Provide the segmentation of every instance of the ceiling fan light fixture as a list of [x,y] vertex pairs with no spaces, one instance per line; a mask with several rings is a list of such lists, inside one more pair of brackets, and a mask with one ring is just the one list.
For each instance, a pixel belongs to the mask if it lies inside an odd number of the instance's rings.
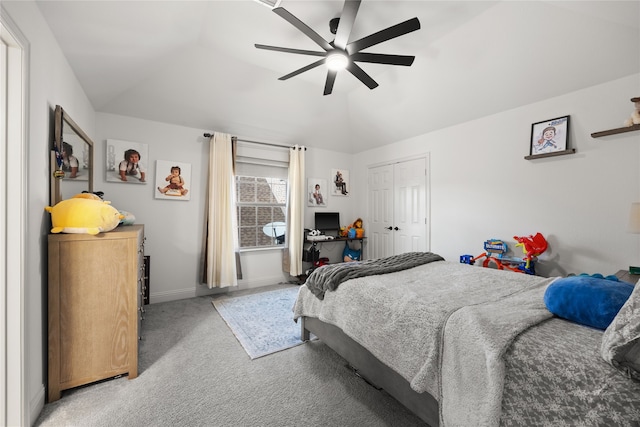
[[326,64],[329,69],[335,71],[343,70],[348,66],[349,60],[348,56],[344,53],[339,51],[333,51],[327,55],[326,60]]

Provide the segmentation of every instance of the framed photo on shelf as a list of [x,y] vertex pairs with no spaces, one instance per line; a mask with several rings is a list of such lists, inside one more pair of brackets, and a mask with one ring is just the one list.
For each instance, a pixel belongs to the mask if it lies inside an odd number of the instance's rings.
[[568,142],[569,122],[570,116],[564,116],[532,124],[530,146],[530,156],[534,156],[544,154],[564,151],[568,149]]

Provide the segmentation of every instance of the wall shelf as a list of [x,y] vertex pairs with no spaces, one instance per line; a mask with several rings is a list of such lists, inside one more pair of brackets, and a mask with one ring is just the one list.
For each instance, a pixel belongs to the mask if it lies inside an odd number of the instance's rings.
[[524,158],[528,160],[536,159],[541,158],[553,157],[563,155],[570,154],[574,154],[576,151],[575,147],[571,149],[568,149],[560,151],[553,152],[534,155],[525,156]]
[[597,132],[592,133],[591,135],[593,138],[597,138],[605,136],[634,131],[636,131],[640,130],[640,124],[636,124],[628,127],[624,127],[613,129]]

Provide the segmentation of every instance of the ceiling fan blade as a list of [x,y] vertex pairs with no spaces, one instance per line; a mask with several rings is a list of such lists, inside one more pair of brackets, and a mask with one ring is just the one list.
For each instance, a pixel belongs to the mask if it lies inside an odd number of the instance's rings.
[[335,47],[344,50],[348,42],[349,37],[351,33],[361,1],[359,0],[345,0],[344,6],[340,18],[335,39],[333,43]]
[[295,76],[304,72],[312,69],[321,65],[325,62],[325,58],[324,58],[320,60],[301,68],[293,72],[279,78],[278,80],[285,80]]
[[326,56],[326,52],[319,52],[306,50],[296,49],[281,47],[266,45],[259,44],[255,44],[255,47],[259,49],[269,50],[290,53],[307,55],[316,56]]
[[418,18],[413,18],[385,29],[348,44],[346,48],[347,52],[351,54],[372,46],[408,33],[420,29],[420,23]]
[[335,81],[337,75],[337,71],[335,70],[328,70],[328,72],[323,95],[327,95],[332,93],[332,91]]
[[290,23],[297,28],[312,40],[326,51],[332,50],[334,48],[328,42],[313,30],[300,20],[285,9],[281,7],[278,7],[273,9],[274,12]]
[[371,89],[377,88],[378,83],[374,80],[361,68],[356,64],[352,62],[350,62],[346,69],[363,83]]
[[350,55],[350,58],[354,61],[383,64],[393,65],[410,66],[414,62],[415,56],[398,55],[384,54],[380,54],[361,52]]

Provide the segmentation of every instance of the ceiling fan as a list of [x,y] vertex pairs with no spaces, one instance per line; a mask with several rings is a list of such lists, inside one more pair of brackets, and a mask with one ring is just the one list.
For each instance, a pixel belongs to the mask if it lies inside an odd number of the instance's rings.
[[329,42],[285,9],[277,6],[273,11],[294,26],[322,48],[323,52],[256,44],[255,48],[283,52],[322,57],[321,59],[279,78],[279,80],[285,80],[326,63],[329,68],[327,74],[324,90],[324,95],[331,95],[337,74],[340,69],[346,69],[368,87],[372,89],[378,86],[377,82],[355,63],[360,62],[394,65],[410,66],[414,62],[415,56],[368,53],[361,51],[367,48],[414,31],[420,29],[420,23],[418,18],[413,18],[382,30],[355,41],[349,41],[350,36],[360,4],[362,0],[345,0],[343,9],[339,18],[335,18],[330,21],[330,31],[335,35],[335,39]]

